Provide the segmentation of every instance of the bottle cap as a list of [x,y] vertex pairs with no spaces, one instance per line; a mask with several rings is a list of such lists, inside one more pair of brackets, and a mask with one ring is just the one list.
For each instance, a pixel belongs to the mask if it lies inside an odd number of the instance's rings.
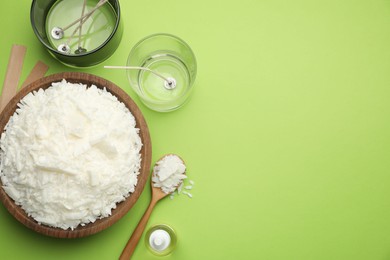
[[158,224],[149,228],[146,233],[145,240],[146,247],[154,254],[158,256],[164,256],[170,254],[174,250],[176,246],[177,240],[176,232],[170,226],[163,224]]
[[162,251],[166,249],[170,245],[171,239],[171,238],[168,232],[159,228],[151,233],[149,240],[149,243],[152,248],[157,251]]

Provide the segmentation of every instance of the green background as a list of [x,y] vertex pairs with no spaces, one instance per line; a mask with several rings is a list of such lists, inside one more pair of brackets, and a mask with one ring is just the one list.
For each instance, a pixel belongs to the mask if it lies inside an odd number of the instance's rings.
[[[177,230],[178,242],[176,250],[164,259],[322,259],[359,260],[390,259],[390,121],[390,0],[295,0],[186,1],[182,0],[121,0],[124,33],[120,46],[112,57],[97,67],[81,70],[106,78],[121,87],[136,101],[146,118],[151,134],[153,150],[153,163],[165,153],[177,153],[187,162],[189,178],[196,182],[192,199],[182,195],[173,200],[165,199],[156,206],[148,225],[167,223]],[[125,65],[128,53],[137,41],[146,36],[158,32],[170,33],[182,37],[192,48],[198,60],[198,73],[191,101],[177,111],[163,114],[146,109],[131,90],[124,71],[103,69],[102,65]],[[0,206],[0,259],[114,259],[118,257],[150,200],[150,189],[148,185],[136,204],[123,219],[105,231],[86,238],[70,240],[56,239],[34,233],[15,220],[4,207]],[[11,47],[14,43],[28,46],[22,77],[22,81],[40,58],[51,67],[48,74],[66,71],[76,71],[57,62],[42,47],[33,33],[29,21],[30,0],[1,1],[0,77],[4,78]],[[134,259],[156,259],[141,242],[135,251]]]

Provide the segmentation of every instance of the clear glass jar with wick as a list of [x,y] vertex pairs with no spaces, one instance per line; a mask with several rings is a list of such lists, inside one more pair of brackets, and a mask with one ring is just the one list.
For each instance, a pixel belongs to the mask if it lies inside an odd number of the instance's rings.
[[176,233],[173,228],[165,224],[157,224],[150,227],[146,233],[145,238],[145,244],[149,251],[158,256],[165,256],[171,253],[175,249],[177,241],[177,237]]
[[128,67],[138,68],[142,67],[142,69],[131,69],[127,70],[128,79],[132,88],[140,98],[140,99],[148,108],[161,112],[167,112],[172,111],[182,106],[188,99],[193,89],[193,84],[195,80],[197,69],[196,58],[189,45],[179,38],[173,35],[167,34],[154,34],[143,39],[134,46],[129,55],[127,63]]

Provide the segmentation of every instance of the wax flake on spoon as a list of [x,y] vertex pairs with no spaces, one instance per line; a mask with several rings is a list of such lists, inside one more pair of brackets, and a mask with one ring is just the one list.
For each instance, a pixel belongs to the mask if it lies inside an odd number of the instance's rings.
[[[161,188],[165,193],[170,193],[170,199],[174,199],[176,187],[177,189],[177,194],[183,193],[184,194],[191,198],[194,197],[188,191],[192,189],[195,183],[191,180],[187,181],[190,183],[184,184],[187,179],[187,175],[185,175],[186,167],[183,161],[176,155],[168,155],[158,162],[154,168],[152,178],[153,186]],[[186,192],[183,189],[187,190]]]
[[153,173],[152,179],[154,187],[158,187],[162,189],[166,193],[170,193],[174,192],[183,179],[187,178],[185,172],[186,168],[183,161],[179,157],[175,155],[167,155],[160,161],[157,164],[154,168]]

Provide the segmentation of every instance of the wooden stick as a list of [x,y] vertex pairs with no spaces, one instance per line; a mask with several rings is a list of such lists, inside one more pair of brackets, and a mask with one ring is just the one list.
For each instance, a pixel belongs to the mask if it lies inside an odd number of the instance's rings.
[[21,87],[21,89],[23,88],[29,84],[45,76],[46,73],[49,67],[44,63],[42,61],[38,61],[35,65],[34,67],[23,83]]
[[28,49],[24,46],[16,44],[12,46],[11,53],[8,64],[5,79],[3,85],[2,94],[0,98],[0,113],[7,104],[13,97],[17,93],[17,89],[23,65],[24,58],[27,50]]

